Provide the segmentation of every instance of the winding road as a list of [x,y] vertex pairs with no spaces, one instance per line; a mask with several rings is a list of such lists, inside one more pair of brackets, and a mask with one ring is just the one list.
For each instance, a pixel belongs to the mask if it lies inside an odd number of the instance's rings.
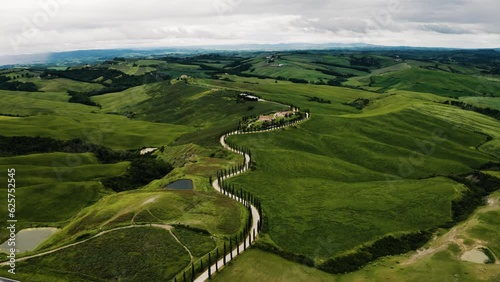
[[[260,215],[256,207],[250,203],[230,193],[226,192],[227,196],[241,203],[246,206],[249,205],[252,213],[252,226],[249,233],[245,238],[244,242],[251,242],[247,244],[242,243],[225,256],[226,263],[230,262],[231,260],[235,258],[245,250],[245,245],[249,246],[256,240],[259,221],[261,220]],[[245,160],[245,164],[241,170],[221,178],[224,180],[234,177],[243,173],[250,169],[251,159],[250,155],[230,147],[226,142],[226,138],[231,135],[248,134],[262,133],[284,128],[300,123],[310,118],[309,112],[307,113],[305,118],[294,122],[290,124],[277,127],[270,129],[252,132],[244,132],[236,130],[236,131],[226,134],[220,137],[220,143],[225,149],[243,156]],[[209,273],[215,273],[220,269],[224,267],[224,258],[221,258],[213,264],[193,281],[198,282],[203,282],[209,280]],[[218,192],[223,194],[221,187],[219,185],[218,180],[213,180],[212,187]]]
[[[226,191],[226,195],[232,199],[241,203],[246,206],[250,206],[252,217],[252,225],[249,233],[245,238],[244,243],[242,243],[236,247],[229,253],[225,256],[226,264],[236,257],[240,254],[255,241],[258,234],[258,225],[261,220],[258,210],[255,206],[237,196]],[[289,124],[265,130],[250,132],[234,131],[220,137],[220,144],[226,149],[232,152],[242,155],[244,158],[244,165],[242,169],[221,178],[223,180],[231,178],[244,173],[250,169],[251,157],[249,154],[237,150],[229,146],[226,142],[226,138],[229,136],[243,134],[253,134],[273,131],[291,126],[308,120],[310,117],[309,113],[306,113],[306,117],[302,119]],[[134,225],[116,228],[101,232],[87,239],[60,247],[52,250],[29,256],[24,257],[17,259],[17,262],[51,254],[67,248],[81,244],[113,231],[130,228],[136,228],[153,226],[166,229],[188,252],[192,261],[193,257],[189,249],[179,241],[179,239],[171,232],[172,226],[166,225],[153,224],[151,225]],[[213,264],[193,281],[198,282],[202,282],[209,279],[209,273],[215,273],[219,270],[224,267],[224,258],[221,258]],[[224,194],[217,180],[213,180],[212,187],[219,193]],[[0,266],[8,265],[8,261],[0,263]]]

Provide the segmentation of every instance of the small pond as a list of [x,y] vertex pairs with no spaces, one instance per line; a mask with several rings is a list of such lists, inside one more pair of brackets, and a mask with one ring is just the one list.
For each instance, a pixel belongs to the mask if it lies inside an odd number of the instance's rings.
[[475,263],[483,264],[487,262],[489,260],[488,256],[481,250],[479,249],[475,249],[465,252],[461,257],[461,259],[467,261]]
[[186,179],[182,179],[184,180],[180,180],[173,182],[166,186],[166,188],[176,190],[193,190],[193,184],[192,180]]
[[[16,234],[16,249],[18,249],[18,253],[22,253],[34,250],[37,247],[44,241],[50,237],[59,230],[56,228],[27,228],[29,229],[24,229],[20,231]],[[7,253],[11,247],[7,245],[8,241],[5,241],[0,247],[0,251]]]

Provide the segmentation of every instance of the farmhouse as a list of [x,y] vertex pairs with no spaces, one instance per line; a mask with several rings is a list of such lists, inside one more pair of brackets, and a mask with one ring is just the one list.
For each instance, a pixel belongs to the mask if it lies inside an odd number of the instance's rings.
[[268,121],[269,122],[270,122],[277,119],[281,117],[285,117],[288,115],[292,115],[296,112],[291,110],[290,111],[286,111],[278,112],[272,115],[262,115],[259,117],[259,121],[264,122]]
[[254,96],[244,93],[240,93],[239,96],[244,99],[246,100],[253,101],[258,101],[259,99],[258,97]]
[[276,118],[281,117],[286,117],[288,115],[293,115],[294,113],[294,111],[282,111],[284,112],[279,112],[274,114],[275,119]]
[[273,115],[262,115],[259,117],[259,121],[264,122],[270,122],[276,119],[275,118]]

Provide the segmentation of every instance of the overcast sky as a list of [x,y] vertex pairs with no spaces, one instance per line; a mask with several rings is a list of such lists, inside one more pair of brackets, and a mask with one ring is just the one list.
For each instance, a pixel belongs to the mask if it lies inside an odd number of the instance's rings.
[[169,0],[8,0],[3,2],[0,11],[0,55],[9,55],[85,49],[137,48],[254,43],[366,43],[397,46],[468,47],[500,47],[500,3],[496,0],[334,0]]

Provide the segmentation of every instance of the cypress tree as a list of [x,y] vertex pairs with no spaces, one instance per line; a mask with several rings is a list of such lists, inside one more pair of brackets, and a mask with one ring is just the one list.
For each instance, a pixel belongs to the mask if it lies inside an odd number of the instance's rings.
[[229,247],[230,251],[230,255],[231,261],[233,259],[232,244],[232,238],[230,238],[230,246]]
[[239,247],[238,234],[236,234],[236,239],[237,251],[237,255],[239,255]]
[[211,278],[211,257],[209,252],[209,256],[208,258],[209,262],[208,267],[208,274],[210,280]]
[[224,246],[223,261],[224,265],[226,265],[226,251],[227,253],[226,247],[226,243],[224,240]]
[[218,271],[218,263],[219,251],[217,247],[216,252],[216,259],[215,263],[216,271]]
[[192,269],[191,274],[191,282],[195,281],[194,280],[195,274],[194,263],[193,262],[192,267],[191,271]]

